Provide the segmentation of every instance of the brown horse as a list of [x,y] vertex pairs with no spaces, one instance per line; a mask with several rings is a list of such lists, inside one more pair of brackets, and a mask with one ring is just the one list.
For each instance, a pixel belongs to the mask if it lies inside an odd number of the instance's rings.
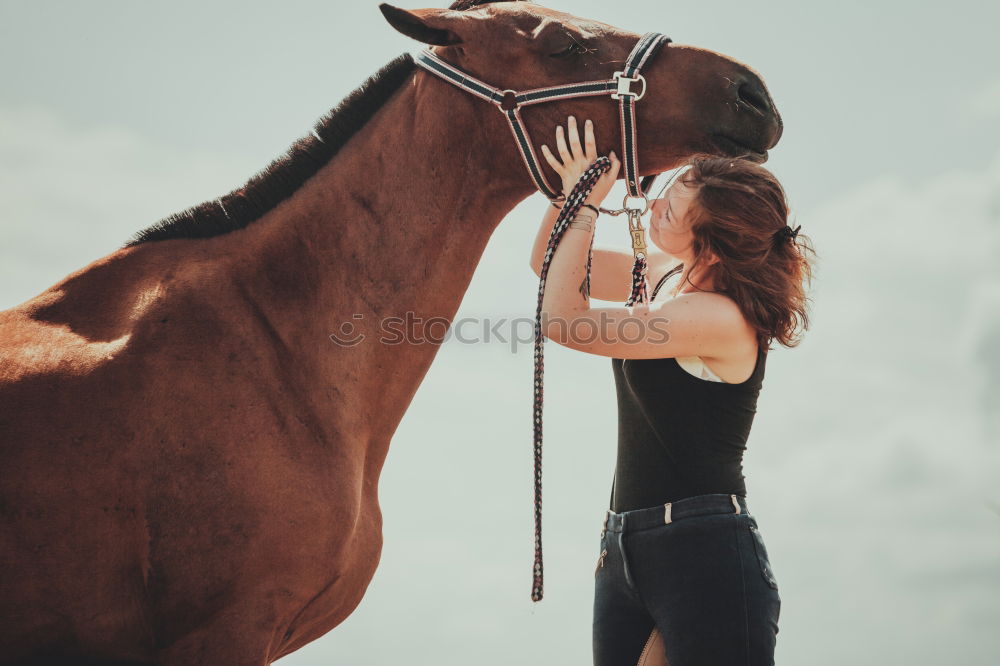
[[[236,191],[166,219],[25,303],[0,313],[0,664],[266,665],[327,633],[358,606],[379,563],[382,540],[378,482],[391,438],[437,352],[427,320],[453,318],[492,232],[511,209],[534,191],[504,117],[493,107],[420,69],[406,53],[369,78],[281,158]],[[523,89],[610,76],[641,35],[528,3],[464,0],[447,9],[405,11],[383,4],[382,11],[393,28],[428,45],[440,57],[500,88]],[[638,106],[641,174],[666,171],[694,152],[761,153],[777,143],[782,124],[763,83],[751,69],[713,51],[670,44],[644,69],[650,90]],[[617,147],[618,105],[602,97],[538,105],[523,114],[533,137],[547,137],[570,112],[594,119],[602,155]],[[386,318],[410,314],[409,337],[399,345],[382,340]],[[366,336],[356,344],[335,343],[331,337]]]

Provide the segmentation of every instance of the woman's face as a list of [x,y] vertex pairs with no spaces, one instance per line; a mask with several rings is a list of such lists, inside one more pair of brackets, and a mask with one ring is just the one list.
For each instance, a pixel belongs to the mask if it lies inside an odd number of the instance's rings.
[[654,200],[651,205],[650,232],[650,240],[662,251],[685,262],[692,258],[690,251],[693,239],[693,234],[687,221],[687,213],[697,192],[697,187],[689,187],[683,176],[676,179],[661,197]]

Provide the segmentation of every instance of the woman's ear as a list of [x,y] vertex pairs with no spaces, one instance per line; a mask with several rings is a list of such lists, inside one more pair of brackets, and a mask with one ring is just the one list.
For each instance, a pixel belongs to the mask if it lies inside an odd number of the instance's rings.
[[379,8],[388,23],[399,32],[420,42],[431,45],[445,46],[463,43],[463,39],[459,34],[461,24],[465,23],[467,18],[458,12],[444,9],[424,9],[408,11],[393,6],[387,3],[380,3]]

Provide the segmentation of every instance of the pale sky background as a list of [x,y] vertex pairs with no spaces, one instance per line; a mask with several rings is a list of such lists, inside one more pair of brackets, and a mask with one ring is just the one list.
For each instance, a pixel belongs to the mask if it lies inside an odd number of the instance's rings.
[[[768,166],[786,185],[795,217],[821,254],[813,289],[813,325],[800,348],[772,353],[745,462],[749,502],[765,537],[783,598],[777,664],[995,666],[1000,660],[1000,349],[1000,58],[996,51],[997,4],[981,2],[682,2],[565,0],[548,5],[641,32],[659,29],[679,43],[709,47],[746,62],[763,74],[787,125]],[[392,57],[420,46],[391,30],[373,2],[3,2],[0,14],[0,308],[11,307],[115,248],[141,227],[240,185],[310,129],[314,121]],[[590,664],[594,564],[614,463],[616,424],[610,361],[546,345],[544,528],[546,599],[530,602],[532,543],[531,345],[449,343],[442,349],[397,433],[380,483],[385,541],[380,567],[359,609],[336,630],[278,663],[284,666],[415,664]],[[535,194],[511,213],[492,238],[458,317],[533,317],[538,282],[526,263],[545,201]],[[601,239],[627,246],[626,230],[603,226]]]

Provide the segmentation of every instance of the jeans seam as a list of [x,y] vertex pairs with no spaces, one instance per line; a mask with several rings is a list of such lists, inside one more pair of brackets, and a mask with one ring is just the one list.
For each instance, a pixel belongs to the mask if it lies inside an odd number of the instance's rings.
[[625,580],[626,586],[635,597],[640,605],[652,619],[653,617],[646,602],[643,597],[638,584],[632,576],[628,566],[627,553],[624,544],[626,533],[624,530],[618,533],[619,553],[622,559],[623,571],[623,576]]
[[745,662],[746,666],[750,666],[750,645],[749,612],[747,594],[747,583],[744,562],[743,548],[741,542],[742,530],[738,516],[734,512],[733,531],[736,541],[741,573],[741,588],[743,601],[744,613],[745,647]]
[[624,542],[625,542],[626,533],[623,528],[623,531],[619,533],[619,548],[622,559],[623,567],[623,572],[626,580],[626,584],[633,589],[638,596],[638,587],[633,577],[632,578],[628,562],[628,557]]
[[756,560],[762,577],[771,589],[778,590],[778,585],[776,579],[771,572],[769,559],[762,553],[760,543],[764,543],[762,537],[760,537],[758,529],[754,524],[750,524],[749,529]]

